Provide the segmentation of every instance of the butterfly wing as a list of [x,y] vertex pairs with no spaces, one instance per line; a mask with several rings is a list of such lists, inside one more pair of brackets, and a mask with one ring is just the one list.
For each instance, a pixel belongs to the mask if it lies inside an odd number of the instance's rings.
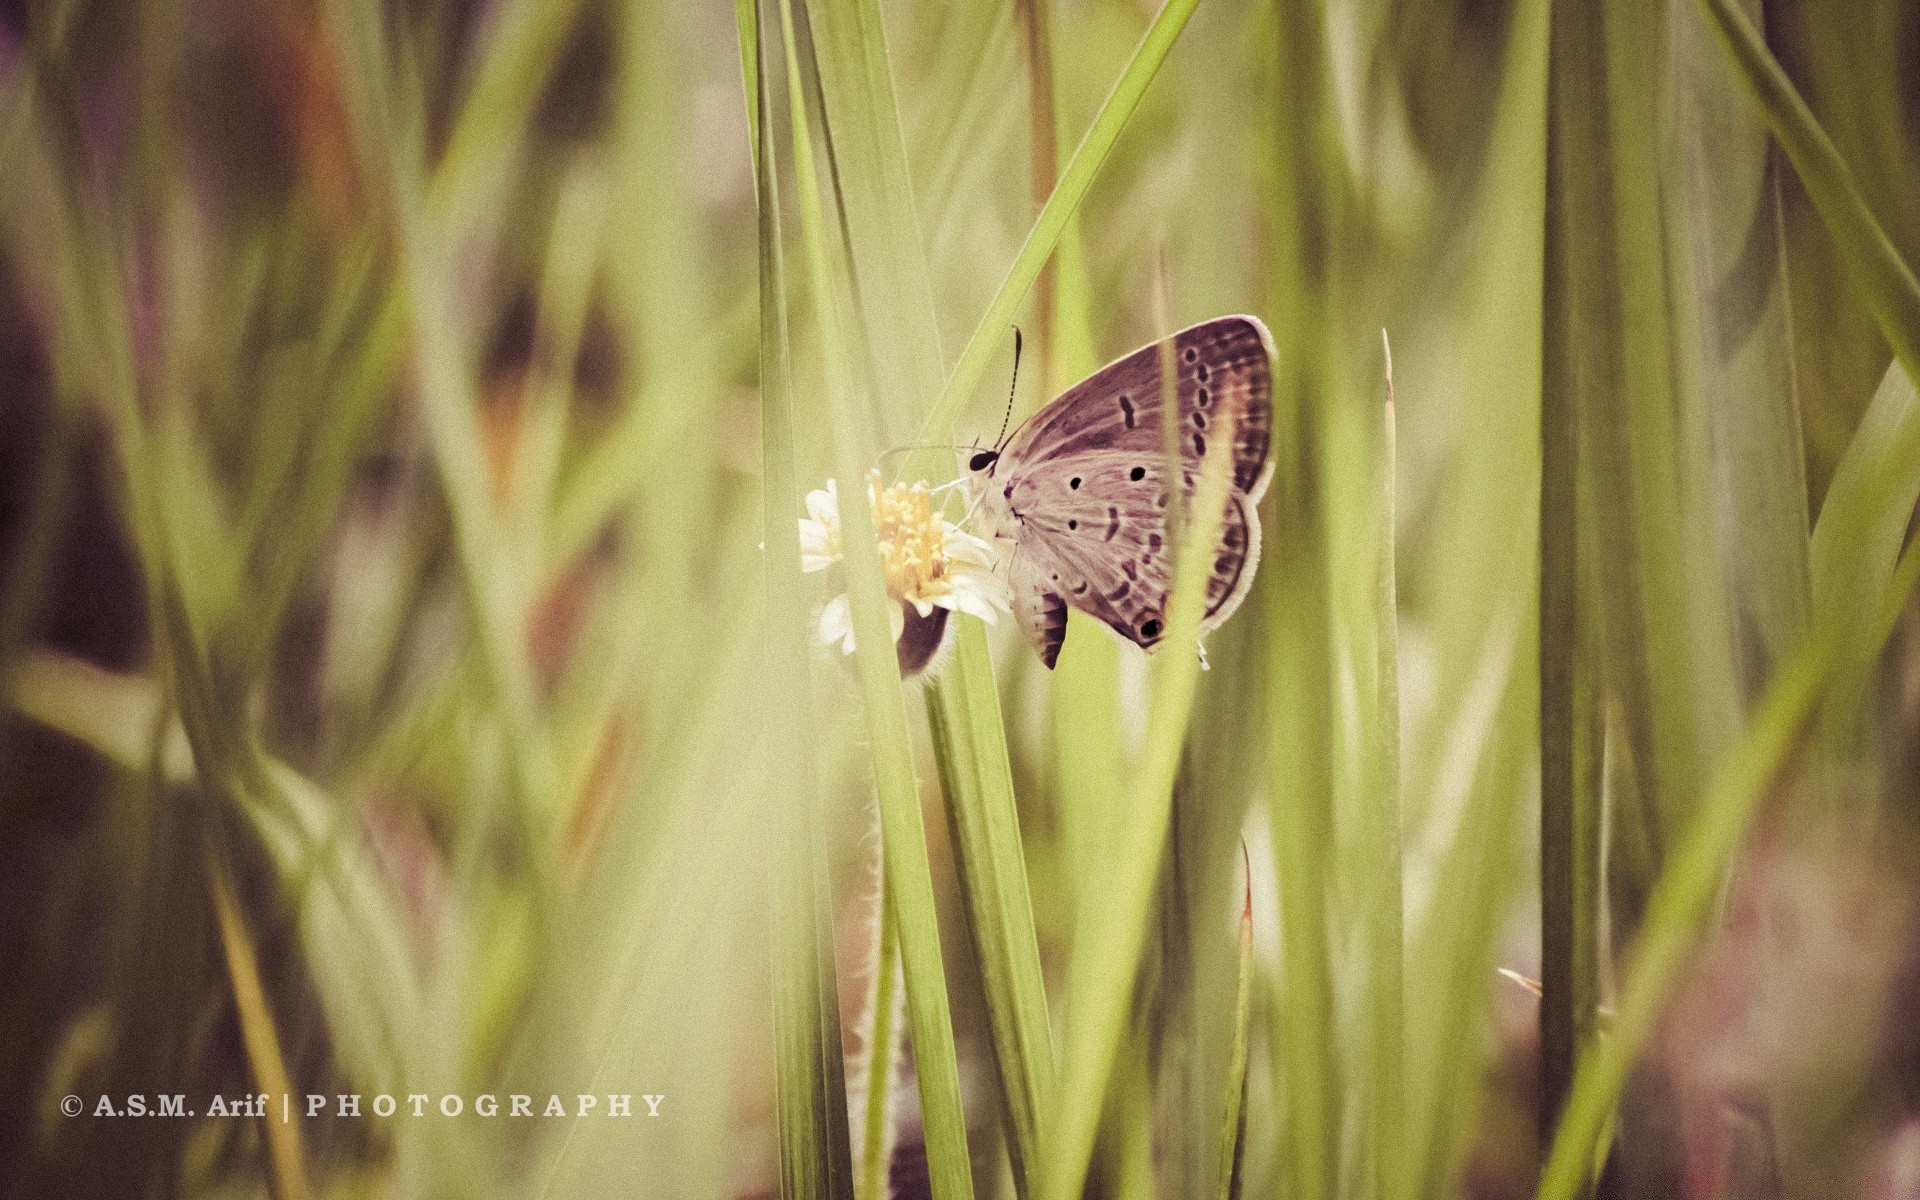
[[[1163,343],[1154,343],[1118,360],[1065,393],[1033,417],[1016,435],[985,485],[998,526],[1017,540],[1012,584],[1024,627],[1049,667],[1057,655],[1065,621],[1052,623],[1053,609],[1061,602],[1081,608],[1145,649],[1154,647],[1164,635],[1165,609],[1171,585],[1164,434]],[[1180,495],[1191,496],[1210,437],[1230,436],[1233,476],[1218,549],[1209,574],[1203,634],[1228,618],[1249,590],[1257,566],[1260,536],[1256,506],[1270,479],[1271,338],[1255,318],[1234,315],[1195,325],[1171,338],[1180,431]]]
[[[1186,469],[1196,471],[1211,438],[1220,434],[1234,413],[1233,489],[1257,504],[1270,477],[1269,449],[1272,421],[1272,341],[1263,323],[1251,316],[1228,316],[1206,321],[1172,336],[1181,454]],[[1004,454],[1002,474],[1094,449],[1124,451],[1159,459],[1164,457],[1162,422],[1165,394],[1161,381],[1162,343],[1155,342],[1117,360],[1059,396],[1022,426]]]
[[[1025,612],[1031,598],[1078,607],[1144,648],[1152,649],[1163,639],[1173,563],[1167,529],[1163,459],[1143,462],[1137,454],[1091,450],[1044,462],[1019,476],[1014,489],[1018,531],[1013,578],[1016,606]],[[1257,567],[1260,540],[1256,507],[1245,495],[1234,491],[1227,498],[1220,540],[1209,572],[1201,632],[1206,633],[1230,616],[1249,590]],[[1023,616],[1023,624],[1046,660],[1059,648],[1037,637]]]

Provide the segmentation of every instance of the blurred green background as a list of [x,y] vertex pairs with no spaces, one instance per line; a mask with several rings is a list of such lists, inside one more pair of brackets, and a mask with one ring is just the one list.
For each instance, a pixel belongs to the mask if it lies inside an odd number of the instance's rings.
[[[1920,1197],[1920,647],[1907,536],[1919,487],[1920,8],[1903,0],[1200,0],[765,0],[389,0],[0,4],[0,1135],[0,1191],[21,1196],[1373,1197],[1570,1195]],[[1274,476],[1256,591],[1195,663],[1122,645],[1078,614],[1051,674],[1011,628],[957,617],[939,677],[899,681],[887,655],[846,658],[811,635],[829,586],[796,570],[801,496],[833,476],[951,477],[946,444],[994,435],[1017,321],[1027,336],[1015,421],[1111,358],[1202,318],[1258,313],[1276,335]],[[569,1117],[479,1116],[478,1096],[560,1095]],[[213,1096],[290,1095],[294,1118],[205,1116]],[[199,1117],[106,1117],[96,1105],[179,1093]],[[303,1115],[306,1095],[360,1094],[361,1116]]]

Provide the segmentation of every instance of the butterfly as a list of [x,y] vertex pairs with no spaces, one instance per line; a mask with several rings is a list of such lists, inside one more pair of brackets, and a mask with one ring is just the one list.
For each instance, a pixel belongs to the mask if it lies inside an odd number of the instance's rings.
[[1226,620],[1249,592],[1259,560],[1260,529],[1256,508],[1271,479],[1272,336],[1257,318],[1236,315],[1214,318],[1172,335],[1180,477],[1170,481],[1163,426],[1166,393],[1161,376],[1165,342],[1152,343],[1118,359],[1059,396],[1021,425],[1003,445],[973,453],[967,465],[984,530],[1013,542],[1009,579],[1016,619],[1048,668],[1054,667],[1064,641],[1068,605],[1098,619],[1129,641],[1151,651],[1164,638],[1172,572],[1167,516],[1172,482],[1190,498],[1210,443],[1228,437],[1231,479],[1219,544],[1207,579],[1202,635]]

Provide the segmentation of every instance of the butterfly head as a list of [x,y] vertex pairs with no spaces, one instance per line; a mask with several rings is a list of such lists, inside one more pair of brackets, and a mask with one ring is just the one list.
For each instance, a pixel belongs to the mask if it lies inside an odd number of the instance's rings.
[[986,472],[990,477],[1000,457],[1001,448],[1006,445],[1007,429],[1010,419],[1017,381],[1023,340],[1020,330],[1016,325],[1013,329],[1014,337],[1013,369],[1006,410],[1000,430],[991,449],[979,450],[972,454],[967,468],[974,473]]

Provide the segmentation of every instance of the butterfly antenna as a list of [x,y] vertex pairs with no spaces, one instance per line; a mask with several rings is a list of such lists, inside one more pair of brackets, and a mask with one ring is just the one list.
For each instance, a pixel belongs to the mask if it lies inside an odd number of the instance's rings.
[[906,445],[894,447],[882,452],[876,460],[876,464],[885,462],[890,458],[898,455],[929,450],[963,450],[963,448],[953,444],[933,443],[929,444]]
[[1021,330],[1016,324],[1013,328],[1014,340],[1014,356],[1012,378],[1010,385],[1008,399],[1001,429],[995,440],[994,447],[997,452],[1003,445],[1003,440],[1006,434],[1016,393],[1019,366],[1022,353],[1023,341]]

